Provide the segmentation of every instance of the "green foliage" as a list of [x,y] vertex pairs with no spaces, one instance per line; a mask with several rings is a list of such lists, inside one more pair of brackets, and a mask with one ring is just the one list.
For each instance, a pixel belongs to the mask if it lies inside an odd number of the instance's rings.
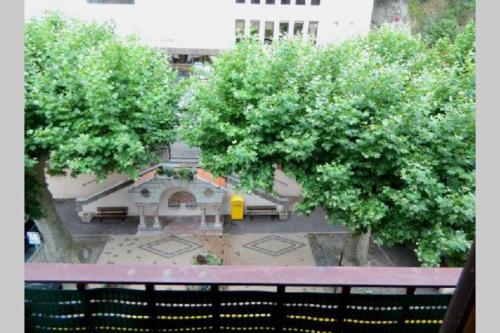
[[192,168],[174,168],[166,166],[162,166],[157,170],[157,174],[163,176],[172,177],[176,179],[189,180],[193,180],[193,179],[196,174],[196,169]]
[[175,84],[175,74],[162,54],[148,47],[140,45],[135,38],[122,39],[116,36],[111,24],[102,25],[64,18],[59,13],[48,13],[44,18],[30,20],[25,27],[25,149],[28,161],[37,161],[43,156],[48,157],[48,169],[51,174],[61,174],[68,168],[73,176],[82,173],[94,173],[100,181],[112,172],[128,173],[135,177],[140,169],[156,159],[156,148],[174,141],[174,131],[177,121],[174,111],[178,98],[179,92]]
[[366,37],[322,48],[295,40],[279,42],[263,47],[251,40],[241,41],[235,49],[222,54],[214,61],[211,74],[204,80],[194,81],[183,119],[183,136],[190,144],[201,148],[203,166],[218,175],[240,174],[242,191],[258,188],[272,190],[274,169],[278,165],[302,185],[304,200],[299,209],[306,214],[319,205],[325,207],[330,222],[344,224],[356,232],[364,232],[370,227],[378,242],[387,244],[417,242],[417,253],[423,265],[432,266],[439,264],[441,255],[453,258],[464,256],[474,236],[475,210],[475,77],[474,25],[469,25],[453,44],[443,40],[431,49],[422,41],[406,33],[385,28]]
[[196,170],[192,168],[184,168],[177,170],[177,176],[179,179],[186,180],[193,180],[194,177],[196,173]]
[[420,33],[428,44],[434,44],[440,39],[445,37],[453,40],[463,29],[469,22],[475,18],[475,0],[431,0],[427,1],[417,0],[411,0],[409,4],[409,9],[413,25],[412,30],[417,33]]
[[33,167],[36,162],[32,160],[25,156],[25,161],[24,176],[25,180],[24,184],[25,198],[25,211],[31,218],[38,219],[44,216],[43,209],[39,201],[39,197],[41,192],[41,185],[34,173]]
[[431,24],[425,27],[424,34],[427,41],[431,44],[433,44],[440,39],[444,37],[447,37],[453,40],[459,32],[460,26],[459,28],[458,19],[454,16],[448,16],[450,17],[443,16]]
[[204,254],[200,254],[194,257],[192,261],[193,266],[194,265],[223,265],[223,260],[220,258],[211,253],[206,253]]
[[169,177],[173,177],[174,175],[174,169],[170,167],[164,166],[160,166],[157,171],[157,174],[163,176]]

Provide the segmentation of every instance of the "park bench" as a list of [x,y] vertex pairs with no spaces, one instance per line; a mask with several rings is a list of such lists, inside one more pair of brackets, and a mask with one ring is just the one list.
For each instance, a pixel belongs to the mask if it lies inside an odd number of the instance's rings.
[[277,206],[246,206],[246,215],[251,216],[267,216],[271,215],[272,216],[279,215],[279,213],[277,209]]
[[128,212],[128,207],[98,207],[97,210],[97,214],[93,217],[100,220],[101,222],[106,219],[120,219],[124,220],[127,218]]

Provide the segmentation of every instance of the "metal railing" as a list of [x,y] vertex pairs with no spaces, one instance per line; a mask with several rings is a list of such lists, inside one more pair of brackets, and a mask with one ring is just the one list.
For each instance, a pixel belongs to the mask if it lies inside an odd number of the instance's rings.
[[[59,264],[25,264],[25,283],[53,283],[76,284],[78,290],[45,290],[26,288],[26,332],[44,332],[50,330],[101,332],[121,331],[166,332],[197,331],[202,332],[239,331],[359,332],[438,332],[451,298],[450,294],[415,293],[418,288],[455,288],[461,272],[460,268],[353,267],[269,267],[237,266],[195,266]],[[351,292],[356,288],[405,288],[406,292],[402,294],[358,294]],[[164,285],[189,286],[206,285],[206,290],[162,290]],[[144,285],[143,290],[120,288],[94,288],[95,284],[122,285]],[[259,289],[230,290],[225,286],[258,286],[275,287],[272,291]],[[323,291],[298,291],[293,287],[324,287]]]

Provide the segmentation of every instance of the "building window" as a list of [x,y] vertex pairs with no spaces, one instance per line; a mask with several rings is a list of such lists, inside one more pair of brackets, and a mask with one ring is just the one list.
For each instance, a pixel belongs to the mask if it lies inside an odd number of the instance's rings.
[[296,0],[296,5],[305,5],[305,0]]
[[312,21],[310,23],[309,21],[308,32],[309,41],[311,41],[315,44],[316,43],[318,28],[318,22]]
[[284,5],[288,5],[292,2],[289,0],[281,0],[281,4]]
[[265,23],[265,29],[264,42],[267,43],[271,43],[274,33],[274,22],[268,22],[270,21],[266,22]]
[[294,36],[302,36],[303,34],[303,29],[304,23],[302,22],[295,22],[294,25],[294,31],[293,29]]
[[287,37],[289,33],[289,22],[280,22],[279,25],[279,34],[281,38],[283,37]]
[[236,0],[236,3],[242,4],[245,3],[245,0]]
[[266,0],[266,4],[275,4],[275,0]]
[[311,5],[319,6],[320,4],[320,0],[311,0]]
[[254,4],[260,4],[260,0],[251,0],[251,3]]
[[134,4],[135,2],[135,0],[87,0],[87,3],[94,4]]
[[184,203],[186,207],[197,207],[196,198],[193,194],[185,191],[180,191],[171,195],[168,201],[168,207],[180,207],[181,203]]
[[236,42],[239,42],[244,35],[245,31],[245,21],[240,19],[237,19],[235,22],[235,26]]
[[250,22],[250,35],[258,36],[260,31],[260,21],[257,21],[253,20],[251,21]]

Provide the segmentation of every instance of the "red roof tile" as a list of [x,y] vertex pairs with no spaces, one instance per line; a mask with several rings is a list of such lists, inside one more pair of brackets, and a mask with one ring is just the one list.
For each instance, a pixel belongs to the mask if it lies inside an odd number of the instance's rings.
[[144,183],[152,179],[154,179],[157,171],[157,169],[153,169],[155,170],[150,171],[143,175],[137,180],[135,182],[133,185],[134,187]]
[[214,176],[209,172],[201,168],[197,168],[197,176],[201,179],[214,184],[220,187],[226,187],[226,182],[225,178],[221,177],[218,177],[214,179]]

